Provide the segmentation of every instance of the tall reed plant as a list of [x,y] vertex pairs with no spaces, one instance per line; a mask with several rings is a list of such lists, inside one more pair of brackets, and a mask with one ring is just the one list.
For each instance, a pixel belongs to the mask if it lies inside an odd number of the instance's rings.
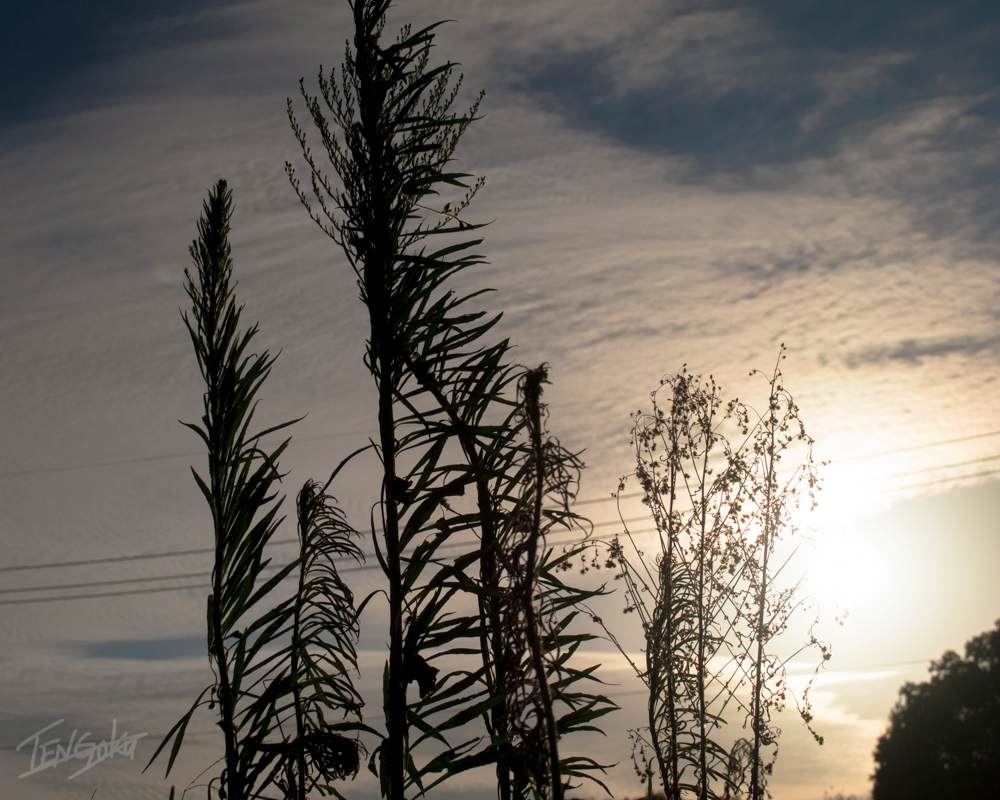
[[[359,728],[361,699],[350,678],[356,667],[357,620],[351,592],[340,579],[333,559],[361,556],[352,531],[323,488],[307,481],[298,499],[300,557],[274,571],[264,552],[283,519],[278,516],[284,498],[277,495],[282,476],[278,461],[290,439],[269,450],[261,440],[288,427],[293,421],[257,430],[252,427],[259,394],[275,360],[267,351],[252,352],[257,325],[241,331],[242,306],[237,306],[229,235],[233,206],[227,183],[221,179],[210,193],[198,225],[199,237],[189,249],[198,272],[186,272],[190,311],[183,316],[206,388],[201,424],[183,423],[200,437],[208,452],[207,476],[191,470],[211,512],[215,541],[211,589],[206,608],[208,652],[215,678],[161,742],[149,764],[170,744],[167,774],[171,771],[193,714],[202,705],[217,713],[225,744],[222,771],[207,784],[226,800],[249,800],[279,790],[285,798],[302,800],[313,786],[337,794],[332,782],[357,773],[360,745],[355,734]],[[297,574],[298,582],[294,595],[278,602],[278,585]],[[356,719],[331,725],[327,719],[347,713]]]
[[[520,371],[509,363],[508,340],[488,341],[500,317],[475,308],[488,289],[459,294],[453,287],[461,274],[484,262],[477,252],[479,224],[466,221],[469,205],[484,182],[450,167],[459,139],[476,117],[481,93],[466,112],[454,111],[462,79],[453,80],[454,64],[430,65],[436,24],[415,32],[406,26],[393,42],[383,41],[388,0],[353,0],[354,33],[339,76],[320,70],[318,96],[299,88],[329,167],[315,157],[289,99],[289,118],[308,171],[308,192],[289,163],[289,179],[312,218],[342,250],[354,274],[371,323],[364,358],[378,391],[378,439],[372,443],[383,474],[373,541],[387,584],[389,637],[384,679],[385,732],[370,761],[386,797],[401,800],[408,793],[420,794],[465,769],[495,764],[500,800],[516,795],[512,776],[530,744],[515,731],[507,688],[519,674],[508,655],[503,631],[510,609],[509,590],[521,579],[508,572],[511,518],[521,513],[524,487],[534,480],[525,470],[530,447],[520,404],[510,395]],[[549,791],[561,792],[560,770],[550,770]],[[568,733],[575,723],[567,721],[556,734]]]

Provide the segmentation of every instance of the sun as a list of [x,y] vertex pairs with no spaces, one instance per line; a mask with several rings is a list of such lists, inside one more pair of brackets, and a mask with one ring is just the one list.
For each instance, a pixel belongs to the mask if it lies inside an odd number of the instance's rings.
[[834,469],[832,465],[822,468],[822,488],[816,508],[806,513],[800,521],[810,543],[800,550],[804,574],[803,591],[817,600],[823,609],[843,609],[852,612],[877,604],[886,597],[895,579],[896,560],[862,522],[889,506],[889,498],[867,464],[852,464],[850,468]]
[[821,607],[842,609],[852,612],[878,603],[888,594],[894,581],[893,561],[878,542],[862,535],[859,529],[850,527],[827,529],[814,537],[814,546],[806,557],[807,562],[804,589],[806,594],[815,597]]

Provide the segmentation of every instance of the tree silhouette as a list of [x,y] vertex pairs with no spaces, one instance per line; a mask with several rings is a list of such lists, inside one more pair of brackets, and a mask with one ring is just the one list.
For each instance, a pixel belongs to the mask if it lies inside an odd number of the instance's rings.
[[983,633],[966,643],[964,658],[950,650],[930,666],[931,680],[920,683],[907,683],[901,688],[899,699],[891,713],[888,730],[879,738],[874,754],[876,766],[873,778],[873,800],[919,800],[923,798],[941,800],[1000,797],[1000,623],[998,619],[995,629]]

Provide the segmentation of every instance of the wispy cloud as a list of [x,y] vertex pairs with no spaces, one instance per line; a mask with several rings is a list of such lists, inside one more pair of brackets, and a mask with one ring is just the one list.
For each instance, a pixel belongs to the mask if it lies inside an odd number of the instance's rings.
[[1000,346],[1000,335],[983,337],[965,336],[919,340],[909,339],[895,344],[869,348],[854,357],[848,356],[848,363],[854,366],[860,361],[876,364],[888,361],[901,361],[919,364],[926,358],[947,356],[954,353],[967,354],[977,354],[983,351],[992,352]]
[[[470,92],[486,85],[485,119],[473,126],[458,153],[460,168],[488,177],[473,214],[492,223],[482,249],[492,264],[468,280],[500,289],[482,302],[506,313],[499,329],[517,345],[517,361],[552,363],[552,429],[591,464],[582,496],[605,496],[629,468],[628,419],[663,375],[681,366],[716,375],[728,392],[755,402],[762,388],[745,377],[750,368],[772,365],[780,341],[790,346],[785,375],[826,458],[869,452],[993,429],[999,368],[1000,67],[993,53],[999,7],[988,2],[889,4],[702,3],[420,0],[393,9],[420,24],[447,17],[435,55],[461,61]],[[227,176],[236,191],[234,242],[240,288],[249,319],[262,318],[261,343],[282,352],[260,414],[274,421],[310,412],[299,433],[324,435],[370,428],[370,385],[361,362],[365,321],[352,278],[336,248],[310,224],[284,180],[283,162],[299,158],[283,110],[300,77],[339,63],[349,31],[346,3],[251,2],[100,7],[75,46],[58,50],[78,28],[81,13],[65,3],[49,29],[0,27],[23,44],[0,52],[15,75],[35,66],[27,83],[9,82],[0,118],[0,321],[7,470],[34,469],[185,451],[196,446],[175,420],[198,418],[201,388],[176,309],[185,302],[178,281],[204,193],[215,177]],[[209,529],[185,462],[154,461],[138,466],[21,478],[0,484],[1,536],[12,564],[198,546]],[[190,637],[203,615],[203,598],[193,593],[120,603],[6,607],[0,625],[12,641],[54,643],[80,636],[102,643],[59,655],[48,672],[17,666],[19,694],[7,720],[47,724],[55,719],[30,710],[42,695],[53,714],[72,696],[56,688],[71,675],[75,692],[94,687],[94,708],[123,692],[168,723],[153,685],[165,675],[161,691],[187,697],[180,662],[96,656],[156,654],[140,642]],[[327,473],[353,439],[293,445],[288,462],[296,478]],[[830,723],[854,732],[833,763],[870,754],[870,716],[842,705],[829,704]],[[367,472],[342,483],[339,493],[357,519],[366,521],[372,500]],[[119,684],[92,671],[127,668],[131,677]],[[136,576],[123,570],[90,573],[80,580]],[[818,764],[814,751],[803,749],[803,771]],[[357,574],[358,587],[378,587],[371,573]],[[877,681],[830,684],[830,692]]]

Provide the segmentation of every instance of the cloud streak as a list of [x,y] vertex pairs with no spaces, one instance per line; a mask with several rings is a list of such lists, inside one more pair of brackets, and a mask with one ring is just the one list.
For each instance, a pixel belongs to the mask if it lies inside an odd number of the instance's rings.
[[[998,306],[1000,68],[992,54],[999,10],[988,3],[848,4],[833,17],[833,5],[766,2],[636,3],[421,0],[396,9],[420,24],[447,17],[435,55],[461,60],[469,91],[487,86],[486,113],[458,150],[459,167],[488,178],[472,214],[488,222],[482,249],[491,264],[469,278],[469,287],[496,286],[483,306],[505,314],[497,331],[510,336],[521,364],[552,363],[552,430],[590,463],[582,497],[605,497],[632,464],[626,442],[629,418],[662,376],[682,366],[717,377],[729,394],[756,401],[761,391],[745,374],[773,363],[780,341],[790,345],[786,376],[823,457],[851,456],[994,429],[1000,334]],[[0,119],[0,331],[1,411],[8,422],[3,472],[18,472],[190,451],[198,446],[175,421],[197,419],[201,389],[177,311],[185,301],[179,282],[202,199],[211,181],[225,175],[237,193],[233,252],[247,319],[262,319],[261,343],[282,352],[259,414],[271,421],[311,414],[294,432],[301,436],[353,435],[293,444],[286,463],[296,480],[326,473],[372,429],[370,381],[361,363],[366,318],[344,259],[307,219],[284,179],[283,161],[299,159],[283,110],[300,77],[339,63],[349,30],[346,4],[258,2],[136,7],[123,18],[118,2],[95,11],[87,42],[56,51],[72,28],[55,27],[29,82],[10,86]],[[165,460],[0,481],[0,534],[11,564],[202,547],[210,529],[184,462]],[[7,607],[0,612],[0,631],[28,653],[85,638],[46,672],[17,666],[19,693],[4,728],[59,718],[30,716],[42,696],[55,714],[69,696],[51,687],[93,684],[95,708],[121,692],[170,723],[152,689],[162,677],[179,699],[194,679],[177,662],[96,656],[142,654],[145,641],[194,640],[205,597],[188,592],[108,602]],[[3,53],[14,74],[25,74],[43,10],[32,11],[20,28],[0,26],[24,44]],[[368,519],[373,484],[365,467],[336,490],[360,525]],[[867,733],[841,719],[853,738],[830,760],[867,757]],[[137,570],[120,568],[74,574],[73,581],[137,577]],[[801,776],[775,788],[776,797],[808,798]],[[130,676],[119,685],[95,677],[98,661]],[[359,594],[378,585],[372,573],[356,574]],[[805,771],[822,757],[795,745]],[[187,558],[178,573],[205,566]]]

